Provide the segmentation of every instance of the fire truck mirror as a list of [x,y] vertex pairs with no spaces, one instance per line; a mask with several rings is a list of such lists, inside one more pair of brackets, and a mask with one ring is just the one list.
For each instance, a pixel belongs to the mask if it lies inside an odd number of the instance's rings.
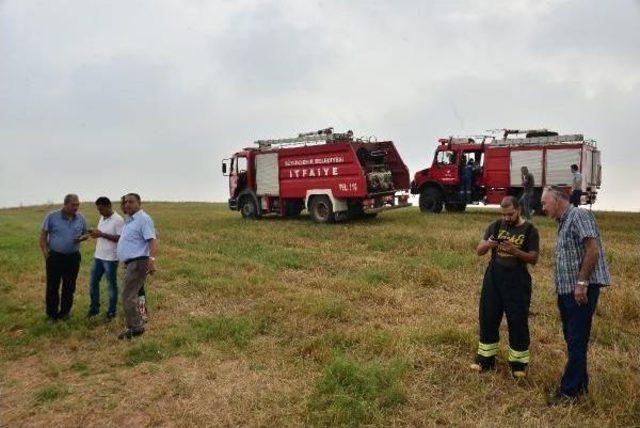
[[222,162],[222,174],[225,176],[227,176],[229,171],[228,164],[230,160],[228,159],[224,159]]

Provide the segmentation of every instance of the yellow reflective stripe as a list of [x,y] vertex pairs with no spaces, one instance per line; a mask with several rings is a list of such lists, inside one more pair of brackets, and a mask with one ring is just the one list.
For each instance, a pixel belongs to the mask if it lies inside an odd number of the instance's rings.
[[509,352],[508,359],[510,362],[529,363],[530,359],[530,354],[529,350],[521,351],[516,351],[509,347]]
[[484,357],[491,357],[497,355],[499,346],[499,343],[486,344],[481,342],[479,342],[478,349],[478,354]]

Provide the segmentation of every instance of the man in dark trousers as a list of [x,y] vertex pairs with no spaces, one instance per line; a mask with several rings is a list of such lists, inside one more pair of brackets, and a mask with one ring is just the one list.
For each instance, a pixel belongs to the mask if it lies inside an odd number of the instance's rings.
[[579,171],[578,164],[572,164],[571,166],[572,180],[570,201],[576,208],[580,205],[582,193],[582,183],[583,179],[582,175]]
[[531,204],[533,197],[533,189],[535,184],[535,180],[533,174],[529,172],[528,167],[524,165],[521,169],[521,178],[522,182],[523,192],[519,201],[522,211],[523,216],[527,219],[529,219],[531,215]]
[[70,316],[81,258],[80,251],[80,242],[88,238],[86,221],[82,214],[78,212],[80,203],[77,194],[67,194],[64,199],[64,204],[62,208],[48,213],[42,224],[39,242],[42,253],[46,262],[46,313],[50,321],[67,320]]
[[555,253],[555,284],[558,297],[557,301],[562,323],[564,338],[567,345],[568,360],[558,390],[548,403],[554,405],[575,403],[581,395],[588,393],[587,353],[593,316],[596,308],[601,288],[610,284],[610,275],[606,261],[601,236],[592,212],[584,209],[576,208],[570,204],[569,197],[562,188],[552,186],[545,189],[541,200],[543,208],[549,217],[554,218],[558,224],[557,239]]
[[134,193],[130,193],[125,196],[124,204],[125,210],[128,215],[117,245],[117,251],[118,259],[124,263],[125,271],[122,296],[127,328],[118,335],[120,339],[129,339],[144,333],[143,321],[138,308],[138,294],[148,274],[152,274],[156,271],[155,260],[157,245],[155,227],[152,218],[142,209],[140,196]]
[[477,248],[477,255],[482,256],[491,250],[491,258],[484,276],[479,307],[479,325],[480,335],[478,349],[475,361],[471,368],[478,371],[485,371],[494,369],[499,346],[499,328],[503,315],[506,314],[509,336],[509,345],[508,360],[513,376],[518,379],[526,377],[527,368],[530,360],[529,348],[530,340],[528,324],[529,309],[531,298],[531,277],[527,269],[527,264],[533,265],[537,262],[539,250],[539,235],[536,227],[521,216],[521,209],[516,198],[508,195],[501,201],[502,218],[490,224]]

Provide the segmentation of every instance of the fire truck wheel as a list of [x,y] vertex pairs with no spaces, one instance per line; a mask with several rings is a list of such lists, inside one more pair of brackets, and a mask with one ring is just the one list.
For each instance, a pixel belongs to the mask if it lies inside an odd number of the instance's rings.
[[314,222],[321,223],[329,223],[335,221],[335,216],[333,210],[333,206],[331,200],[326,196],[314,196],[310,205],[310,215]]
[[442,194],[438,188],[432,187],[428,187],[421,191],[419,201],[420,210],[423,212],[427,212],[440,213],[443,208],[443,199]]
[[254,219],[258,218],[257,211],[257,207],[253,198],[249,196],[246,196],[241,199],[240,204],[240,211],[243,218],[248,219]]

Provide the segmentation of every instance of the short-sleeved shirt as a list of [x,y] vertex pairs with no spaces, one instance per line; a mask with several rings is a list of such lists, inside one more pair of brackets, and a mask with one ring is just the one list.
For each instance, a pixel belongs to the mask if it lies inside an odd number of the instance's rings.
[[42,225],[42,230],[48,233],[48,243],[49,249],[55,252],[66,254],[71,254],[79,251],[80,247],[80,243],[74,240],[87,232],[87,225],[85,219],[82,214],[78,212],[71,217],[66,217],[62,209],[58,209],[47,214]]
[[561,295],[573,293],[585,254],[584,238],[592,238],[596,240],[598,251],[598,260],[589,280],[590,284],[610,285],[610,275],[604,254],[604,250],[599,230],[592,212],[588,210],[577,208],[571,205],[558,221],[558,232],[555,255],[555,283],[557,293]]
[[577,172],[573,172],[572,186],[574,190],[581,190],[582,188],[582,183],[583,179],[581,173],[576,171]]
[[[484,239],[487,240],[493,235],[494,240],[505,239],[519,249],[526,252],[534,251],[539,252],[539,234],[537,228],[531,223],[527,221],[520,225],[510,225],[502,220],[497,220],[490,225],[485,232]],[[504,266],[515,267],[526,267],[526,263],[513,255],[502,251],[498,248],[493,250],[493,256],[497,262]]]
[[[94,257],[97,259],[109,261],[117,261],[117,243],[105,238],[101,237],[96,239],[96,245]],[[106,218],[101,215],[98,225],[98,230],[103,233],[111,235],[120,235],[124,226],[124,219],[117,213],[113,212],[111,216]]]
[[523,178],[523,188],[524,192],[532,192],[535,184],[535,180],[533,174],[531,173],[527,173]]
[[127,217],[120,238],[117,244],[117,256],[120,261],[125,261],[141,257],[149,256],[150,252],[149,245],[149,241],[156,238],[155,227],[152,218],[141,209],[134,214]]

